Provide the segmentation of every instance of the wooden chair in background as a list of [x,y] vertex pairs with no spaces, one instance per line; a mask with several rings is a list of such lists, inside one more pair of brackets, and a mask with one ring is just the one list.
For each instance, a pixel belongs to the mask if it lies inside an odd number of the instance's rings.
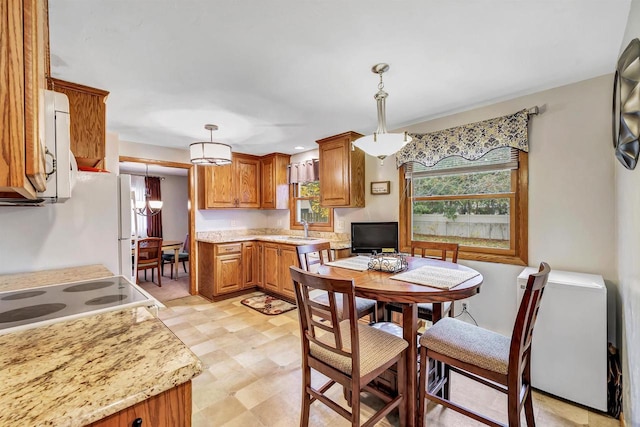
[[[152,237],[137,240],[138,260],[136,268],[139,273],[140,269],[145,271],[145,280],[147,279],[146,270],[151,269],[152,277],[152,283],[154,280],[154,269],[158,269],[158,286],[161,287],[162,244],[162,238]],[[136,273],[136,280],[138,284],[139,280]]]
[[[400,385],[405,385],[405,353],[408,343],[402,339],[360,323],[357,319],[353,280],[332,278],[307,272],[291,265],[290,270],[295,292],[301,329],[302,351],[302,402],[300,426],[304,427],[309,425],[310,407],[315,400],[323,403],[343,417],[350,421],[352,426],[360,426],[360,393],[365,390],[386,402],[363,426],[372,426],[393,410],[399,407],[400,415],[400,426],[404,426],[405,414],[405,391],[403,387],[395,394],[387,394],[369,386],[369,383],[391,366],[397,365]],[[350,398],[351,412],[325,394],[336,383],[341,384]],[[329,378],[329,381],[320,387],[313,387],[311,383],[311,368]],[[327,293],[327,304],[322,303],[310,298],[310,291],[319,290]],[[341,296],[342,301],[346,301],[347,319],[340,320],[339,310],[343,306],[338,301],[337,296]]]
[[[300,263],[301,268],[306,271],[312,271],[314,265],[322,265],[326,262],[330,262],[334,260],[329,242],[320,243],[298,246],[296,248]],[[369,315],[371,321],[375,321],[377,314],[377,301],[364,298],[356,297],[356,311],[359,318]],[[322,294],[313,299],[324,304],[328,304],[328,295]],[[342,304],[341,295],[337,295],[339,303],[339,315],[342,319]]]
[[[528,427],[535,425],[530,380],[530,366],[532,335],[541,300],[550,270],[546,263],[541,263],[538,273],[530,275],[517,315],[511,339],[496,333],[453,318],[446,318],[437,322],[423,334],[420,340],[419,417],[419,425],[424,425],[426,399],[433,401],[488,425],[497,426],[504,425],[485,416],[453,402],[449,399],[450,387],[450,378],[449,371],[453,371],[507,394],[508,427],[520,427],[520,414],[523,406]],[[430,359],[445,364],[445,374],[434,384],[430,384],[427,366]]]
[[[428,257],[445,261],[449,260],[450,262],[457,263],[458,257],[459,245],[456,243],[432,242],[418,241],[411,241],[411,256],[418,254],[423,258]],[[418,303],[418,318],[433,322],[433,303]],[[442,317],[448,315],[453,316],[454,308],[453,301],[442,303]],[[390,312],[402,313],[402,306],[392,303],[388,303],[384,305],[387,312],[387,317],[390,318]]]
[[[185,273],[187,274],[186,263],[189,259],[189,234],[187,234],[181,252],[179,252],[178,258],[179,262],[182,262],[183,268]],[[170,264],[171,272],[171,279],[173,279],[173,268],[175,261],[175,254],[172,250],[172,253],[162,254],[162,275],[164,275],[164,267],[165,263]]]

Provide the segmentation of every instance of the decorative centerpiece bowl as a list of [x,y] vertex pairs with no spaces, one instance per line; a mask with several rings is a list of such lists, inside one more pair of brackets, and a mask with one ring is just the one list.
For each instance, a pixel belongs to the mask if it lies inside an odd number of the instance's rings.
[[394,253],[387,253],[383,252],[378,254],[374,253],[370,258],[368,265],[368,269],[379,271],[394,273],[402,271],[408,268],[408,265],[405,254],[393,252]]

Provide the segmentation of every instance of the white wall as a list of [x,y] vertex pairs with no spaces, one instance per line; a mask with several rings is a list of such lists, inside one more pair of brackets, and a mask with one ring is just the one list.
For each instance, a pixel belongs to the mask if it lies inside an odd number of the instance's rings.
[[188,232],[188,178],[184,176],[164,175],[165,179],[161,181],[161,192],[163,203],[162,212],[163,240],[173,240],[184,241],[185,237]]
[[[626,169],[616,161],[615,174],[615,187],[616,201],[615,216],[617,220],[617,237],[618,269],[621,307],[622,311],[622,353],[624,398],[623,407],[627,425],[632,426],[640,426],[640,362],[638,358],[640,351],[640,223],[640,171],[638,167],[632,171]],[[624,50],[632,39],[640,37],[640,0],[633,0],[625,34],[620,53]],[[609,145],[609,156],[613,157],[613,151]]]
[[[479,121],[507,114],[537,105],[541,108],[541,115],[532,117],[530,125],[529,186],[529,265],[536,266],[542,261],[547,261],[554,269],[602,274],[607,281],[611,298],[610,311],[610,338],[615,342],[615,307],[617,275],[613,186],[614,164],[610,140],[610,113],[611,75],[521,97],[511,100],[412,125],[404,129],[412,132],[423,133]],[[519,266],[480,262],[460,261],[482,272],[485,279],[480,293],[469,301],[471,313],[482,326],[504,334],[510,334],[516,311],[516,279],[523,267]],[[362,209],[336,209],[336,218],[345,220],[347,231],[351,221],[397,220],[399,187],[398,172],[392,159],[387,159],[382,167],[376,158],[367,155],[366,174],[367,196],[366,207]],[[369,182],[391,180],[391,194],[387,196],[371,196],[368,189]],[[581,306],[577,305],[567,310],[579,310]]]
[[119,143],[119,156],[135,157],[143,159],[161,160],[164,161],[190,164],[190,160],[188,148],[182,149],[163,147],[155,145],[143,144],[120,140]]

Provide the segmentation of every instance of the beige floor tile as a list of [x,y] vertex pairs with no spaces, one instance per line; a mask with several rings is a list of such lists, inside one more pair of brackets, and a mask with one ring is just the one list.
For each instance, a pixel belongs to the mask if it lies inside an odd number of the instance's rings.
[[[267,316],[239,304],[245,296],[215,303],[210,303],[197,295],[168,302],[159,315],[163,322],[199,356],[205,366],[205,372],[193,380],[193,427],[223,426],[228,427],[290,427],[299,425],[301,395],[300,338],[297,310],[276,316]],[[615,427],[619,425],[617,420],[600,413],[563,401],[542,393],[534,392],[534,409],[537,425],[545,427],[568,426]],[[506,397],[500,393],[456,374],[452,379],[452,397],[500,421],[506,421]],[[470,427],[483,425],[452,410],[430,403],[427,408],[427,422],[430,427]],[[314,402],[310,412],[310,426],[350,426],[349,422],[319,402]],[[382,404],[376,399],[363,394],[362,417],[367,418]],[[376,425],[383,427],[399,425],[396,412]],[[334,386],[328,394],[345,406],[341,387]],[[318,386],[327,380],[323,375],[312,370],[312,385]]]

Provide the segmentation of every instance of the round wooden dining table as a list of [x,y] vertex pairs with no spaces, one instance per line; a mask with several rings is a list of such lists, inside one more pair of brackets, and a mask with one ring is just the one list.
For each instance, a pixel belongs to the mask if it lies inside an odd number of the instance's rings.
[[414,399],[406,399],[406,426],[415,426],[417,419],[418,374],[417,369],[417,356],[418,346],[416,337],[418,328],[417,309],[416,303],[433,303],[433,323],[437,322],[442,316],[442,303],[467,298],[477,294],[483,281],[483,276],[475,270],[459,264],[429,258],[407,257],[408,265],[407,270],[413,270],[425,266],[431,266],[454,270],[464,270],[478,274],[451,289],[445,289],[391,279],[396,273],[392,273],[374,270],[359,271],[325,264],[319,267],[318,274],[354,280],[356,296],[372,299],[382,302],[392,302],[399,303],[403,306],[402,319],[403,337],[409,344],[406,354],[407,360],[406,366],[407,370],[407,396],[414,396]]

